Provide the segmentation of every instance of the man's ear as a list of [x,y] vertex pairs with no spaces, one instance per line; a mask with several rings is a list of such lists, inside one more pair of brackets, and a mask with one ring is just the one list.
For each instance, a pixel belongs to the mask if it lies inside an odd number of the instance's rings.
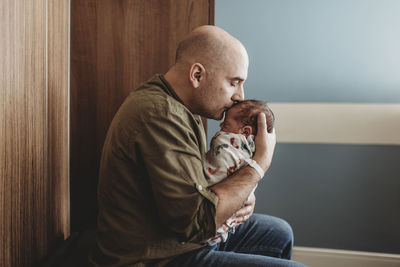
[[204,79],[205,75],[205,70],[204,66],[200,63],[195,63],[191,66],[190,70],[189,77],[190,82],[194,88],[196,88],[200,86],[200,82]]
[[253,130],[251,126],[245,126],[240,129],[240,133],[246,136],[246,138],[253,133]]

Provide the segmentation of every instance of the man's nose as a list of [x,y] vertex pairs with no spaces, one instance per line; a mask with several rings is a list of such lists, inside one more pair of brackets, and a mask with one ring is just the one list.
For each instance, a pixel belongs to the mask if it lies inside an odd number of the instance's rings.
[[232,98],[233,101],[243,101],[244,99],[244,89],[243,84],[240,84],[237,88],[237,89],[235,93]]

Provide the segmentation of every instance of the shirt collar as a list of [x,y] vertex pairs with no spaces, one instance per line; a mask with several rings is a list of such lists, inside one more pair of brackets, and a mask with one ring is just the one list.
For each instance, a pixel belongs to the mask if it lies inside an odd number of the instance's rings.
[[164,86],[162,87],[165,92],[169,95],[171,96],[182,104],[184,105],[184,103],[179,97],[173,89],[172,87],[166,80],[162,74],[157,74],[157,77],[160,79]]

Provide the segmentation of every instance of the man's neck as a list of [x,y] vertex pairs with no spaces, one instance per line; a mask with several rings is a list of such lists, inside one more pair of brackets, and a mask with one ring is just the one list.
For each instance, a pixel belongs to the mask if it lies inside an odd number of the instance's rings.
[[165,80],[167,81],[172,88],[176,94],[182,101],[185,106],[190,110],[190,104],[191,94],[190,90],[189,90],[187,82],[185,84],[185,78],[183,73],[177,71],[175,66],[174,65],[164,76]]

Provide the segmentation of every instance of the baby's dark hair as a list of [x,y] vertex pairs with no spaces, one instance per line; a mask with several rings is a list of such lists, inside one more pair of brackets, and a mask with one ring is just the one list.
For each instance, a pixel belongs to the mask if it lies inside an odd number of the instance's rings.
[[267,129],[268,133],[271,133],[274,126],[275,117],[271,109],[268,107],[267,102],[263,101],[250,99],[235,103],[232,107],[235,106],[240,106],[240,110],[235,117],[235,121],[236,120],[242,123],[246,126],[251,126],[253,129],[253,134],[256,135],[257,133],[257,118],[259,113],[264,113],[266,117],[267,125]]

